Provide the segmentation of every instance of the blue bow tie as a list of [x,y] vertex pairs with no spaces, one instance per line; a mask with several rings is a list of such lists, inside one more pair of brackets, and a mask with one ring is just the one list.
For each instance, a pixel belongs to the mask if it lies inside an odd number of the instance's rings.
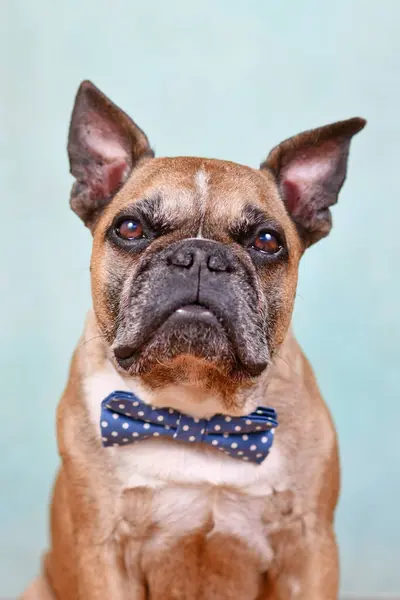
[[273,442],[275,428],[278,424],[276,411],[271,408],[259,407],[256,411],[245,417],[234,417],[217,415],[208,420],[193,418],[171,408],[156,408],[145,403],[131,392],[115,391],[102,401],[101,424],[102,446],[121,446],[155,437],[166,437],[180,442],[205,444],[220,450],[233,457],[261,464],[268,454]]

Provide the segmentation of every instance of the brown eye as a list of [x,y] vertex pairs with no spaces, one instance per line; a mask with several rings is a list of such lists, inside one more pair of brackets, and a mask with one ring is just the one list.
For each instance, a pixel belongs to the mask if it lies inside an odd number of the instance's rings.
[[134,240],[139,239],[143,237],[143,229],[141,225],[138,221],[131,219],[125,219],[119,223],[119,224],[116,228],[116,232],[119,237],[126,240]]
[[268,231],[261,231],[257,236],[254,242],[253,247],[255,249],[270,255],[276,254],[282,249],[282,245],[276,235]]

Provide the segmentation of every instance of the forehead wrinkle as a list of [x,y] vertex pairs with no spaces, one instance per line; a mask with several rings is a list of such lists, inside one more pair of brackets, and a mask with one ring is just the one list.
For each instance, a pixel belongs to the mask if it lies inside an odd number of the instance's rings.
[[195,237],[199,232],[205,237],[215,237],[221,230],[227,232],[230,224],[240,216],[246,204],[257,205],[271,212],[271,216],[283,221],[288,217],[279,195],[275,180],[272,175],[243,165],[217,160],[189,157],[152,159],[147,161],[133,171],[129,179],[105,211],[111,219],[117,211],[135,203],[146,197],[162,196],[162,204],[168,214],[176,216],[177,220],[185,224]]
[[280,206],[281,202],[277,193],[276,187],[258,172],[252,169],[238,165],[232,165],[228,163],[224,168],[214,169],[208,173],[208,195],[206,201],[204,223],[204,228],[208,237],[212,237],[212,232],[223,230],[228,233],[232,224],[243,219],[247,208],[250,205],[266,214],[272,213],[271,217],[279,218]]
[[268,224],[280,228],[279,222],[271,215],[269,211],[253,204],[247,204],[244,208],[242,212],[234,222],[230,226],[230,232],[236,233],[245,232],[251,228]]
[[170,220],[196,223],[199,219],[196,199],[197,193],[192,176],[184,173],[171,171],[166,174],[163,169],[159,172],[155,170],[149,173],[138,173],[133,175],[111,203],[112,207],[110,215],[114,215],[116,210],[123,211],[136,206],[139,210],[142,202],[153,203],[158,203],[157,212],[166,216]]

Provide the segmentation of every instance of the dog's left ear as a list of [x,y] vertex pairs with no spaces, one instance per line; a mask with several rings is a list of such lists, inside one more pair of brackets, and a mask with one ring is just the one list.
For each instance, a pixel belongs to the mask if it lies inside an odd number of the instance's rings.
[[338,195],[346,176],[349,147],[352,136],[361,131],[367,122],[361,118],[354,118],[302,133],[281,143],[272,150],[265,162],[261,163],[261,169],[267,169],[274,174],[287,210],[295,223],[305,246],[309,246],[329,234],[332,224],[330,206],[337,202]]
[[146,155],[153,158],[154,154],[144,133],[128,116],[89,81],[84,81],[80,86],[76,96],[69,132],[68,147],[71,174],[75,177],[76,181],[72,189],[70,203],[72,208],[90,229],[92,228],[103,209],[125,182],[137,162]]

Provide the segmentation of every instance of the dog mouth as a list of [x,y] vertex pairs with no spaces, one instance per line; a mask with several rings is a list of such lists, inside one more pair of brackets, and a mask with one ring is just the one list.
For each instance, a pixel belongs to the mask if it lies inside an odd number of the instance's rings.
[[[164,328],[183,328],[188,325],[195,323],[215,329],[218,329],[220,334],[224,328],[224,320],[221,316],[217,316],[213,310],[206,306],[198,303],[192,303],[180,306],[171,311],[150,333],[147,337],[141,341],[140,348],[146,344]],[[126,370],[130,368],[140,354],[140,350],[137,345],[122,344],[115,347],[113,350],[115,358],[120,367]]]
[[222,319],[217,317],[213,311],[203,305],[195,303],[197,304],[191,304],[185,305],[173,312],[166,320],[177,319],[199,319],[203,321],[217,326],[222,323]]
[[112,348],[114,359],[120,369],[132,375],[147,375],[157,367],[173,368],[179,359],[199,361],[198,365],[207,363],[214,371],[228,372],[233,376],[248,378],[260,375],[270,362],[269,348],[264,336],[260,313],[256,312],[253,304],[255,300],[254,295],[241,287],[239,292],[229,287],[204,286],[200,289],[182,289],[164,285],[163,293],[152,294],[152,301],[145,304],[145,309],[138,310],[140,299],[136,295],[133,314],[139,314],[138,320],[126,312],[125,323],[122,322]]

